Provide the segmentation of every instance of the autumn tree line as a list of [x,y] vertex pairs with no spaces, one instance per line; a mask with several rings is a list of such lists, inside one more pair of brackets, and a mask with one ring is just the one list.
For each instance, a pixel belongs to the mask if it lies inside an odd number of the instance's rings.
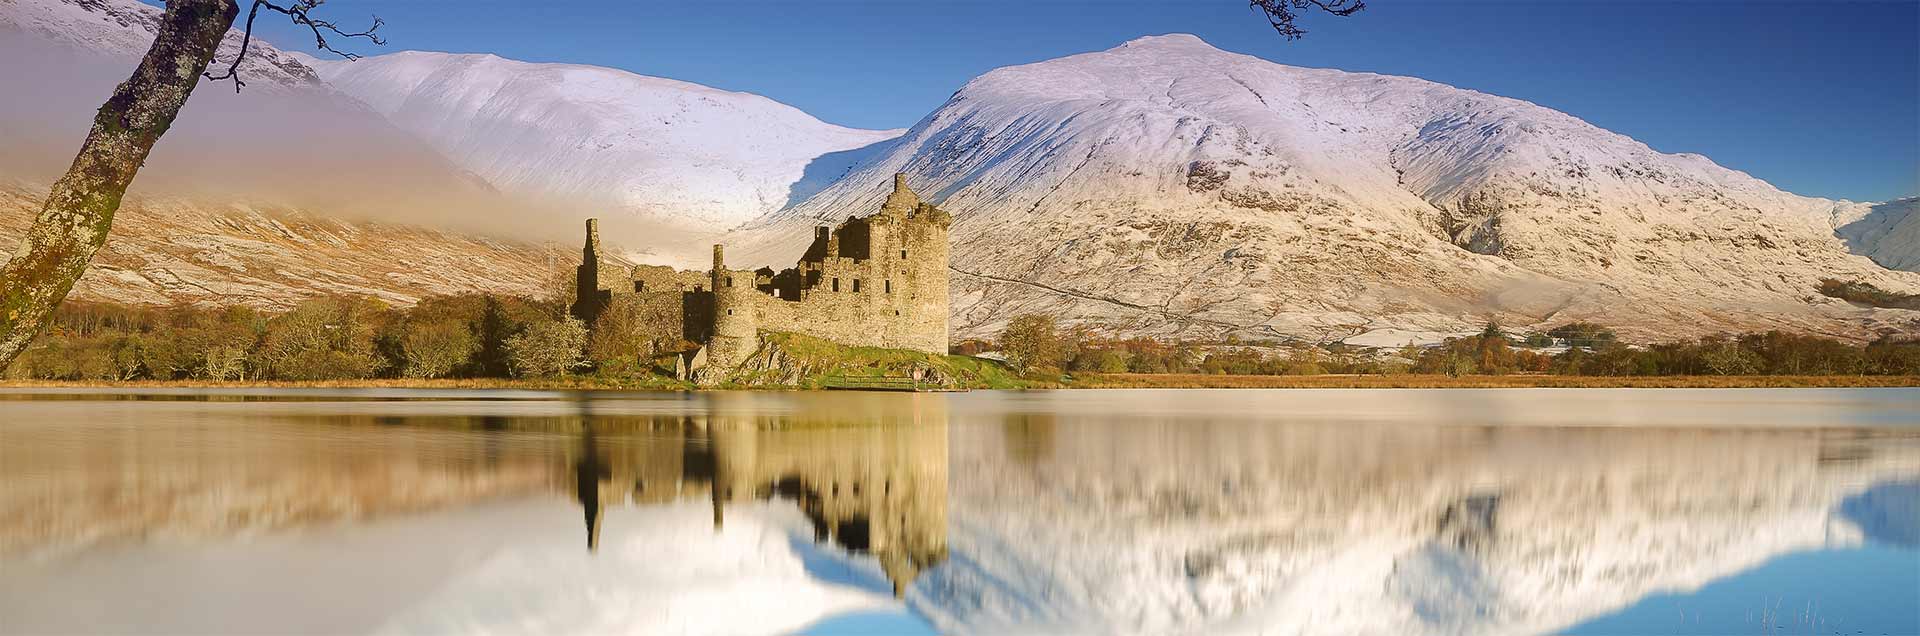
[[1865,344],[1777,331],[1736,335],[1720,335],[1641,346],[1626,345],[1606,326],[1583,322],[1568,323],[1544,332],[1512,334],[1491,323],[1477,335],[1451,338],[1430,347],[1408,345],[1390,353],[1339,343],[1274,347],[1228,341],[1223,343],[1106,337],[1086,326],[1060,327],[1050,316],[1026,315],[1014,318],[996,342],[966,341],[956,347],[958,353],[972,354],[998,350],[1013,367],[1027,373],[1160,373],[1255,375],[1390,374],[1400,373],[1466,375],[1545,374],[1601,376],[1746,375],[1920,375],[1920,339],[1887,337]]
[[470,294],[430,297],[403,309],[366,297],[323,296],[309,299],[286,311],[271,313],[244,307],[210,308],[187,305],[148,307],[82,302],[66,302],[56,311],[52,323],[7,370],[8,378],[64,380],[198,380],[223,381],[550,377],[582,372],[594,368],[594,354],[608,347],[594,346],[584,325],[566,314],[564,300],[542,300],[513,296]]
[[[540,299],[506,295],[467,294],[429,297],[410,307],[397,307],[366,297],[318,296],[279,313],[242,307],[136,306],[88,302],[64,302],[51,324],[6,371],[7,379],[97,380],[313,381],[382,378],[551,378],[582,374],[616,378],[671,376],[673,354],[623,336],[617,324],[591,330],[567,314],[567,296]],[[995,341],[961,341],[953,352],[967,355],[996,352],[1021,373],[1149,373],[1259,375],[1390,374],[1402,373],[1460,375],[1547,374],[1610,376],[1715,375],[1920,375],[1920,339],[1890,337],[1864,344],[1776,331],[1629,346],[1604,326],[1576,321],[1544,332],[1510,333],[1493,324],[1475,335],[1386,351],[1337,343],[1312,345],[1112,337],[1084,325],[1062,326],[1044,315],[1017,316]]]

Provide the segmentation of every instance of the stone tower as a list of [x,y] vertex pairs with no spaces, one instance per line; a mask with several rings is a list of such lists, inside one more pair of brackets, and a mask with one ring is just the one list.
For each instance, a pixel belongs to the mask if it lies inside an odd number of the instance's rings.
[[581,264],[576,268],[576,299],[569,309],[572,316],[590,326],[611,302],[612,292],[601,280],[601,247],[597,219],[586,220],[586,239],[583,248]]
[[948,345],[949,324],[948,269],[950,261],[949,234],[952,219],[945,211],[924,202],[909,188],[904,174],[896,174],[893,191],[883,206],[883,213],[904,215],[905,221],[898,230],[898,245],[905,250],[902,256],[906,288],[911,292],[903,310],[904,326],[910,335],[903,344],[909,348],[936,353],[945,353]]
[[758,327],[755,296],[762,294],[755,288],[755,273],[751,271],[733,271],[726,268],[723,245],[715,244],[713,248],[713,262],[711,272],[711,283],[713,290],[713,330],[707,346],[707,364],[719,369],[730,369],[740,364],[758,348]]

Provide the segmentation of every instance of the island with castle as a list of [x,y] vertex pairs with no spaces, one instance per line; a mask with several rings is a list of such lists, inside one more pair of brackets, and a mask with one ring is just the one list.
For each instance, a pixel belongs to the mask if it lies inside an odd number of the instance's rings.
[[705,272],[642,264],[629,269],[608,261],[600,243],[597,220],[589,219],[581,263],[576,270],[576,295],[570,313],[592,329],[599,329],[602,317],[614,308],[639,318],[623,332],[624,336],[649,341],[651,351],[676,353],[675,376],[703,385],[721,384],[764,349],[768,333],[798,334],[849,347],[876,347],[945,356],[948,344],[948,279],[950,214],[922,200],[907,186],[905,175],[895,175],[893,189],[875,214],[845,220],[836,227],[817,226],[812,242],[795,266],[776,271],[767,266],[754,270],[728,268],[723,245],[714,244],[712,266]]

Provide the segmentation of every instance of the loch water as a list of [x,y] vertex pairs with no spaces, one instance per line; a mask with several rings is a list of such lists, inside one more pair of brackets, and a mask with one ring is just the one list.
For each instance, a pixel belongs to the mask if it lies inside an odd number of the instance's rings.
[[724,634],[1080,633],[1465,634],[1920,634],[1920,389],[1095,390],[943,393],[811,392],[618,393],[473,390],[223,389],[14,389],[0,389],[0,633],[545,633]]

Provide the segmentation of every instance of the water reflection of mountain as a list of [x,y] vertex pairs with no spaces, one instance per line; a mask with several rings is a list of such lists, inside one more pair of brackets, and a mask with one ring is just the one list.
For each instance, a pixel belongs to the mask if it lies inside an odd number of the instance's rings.
[[347,411],[340,403],[189,400],[115,400],[102,402],[73,399],[6,402],[0,457],[0,557],[52,558],[101,545],[162,539],[203,540],[345,520],[359,521],[551,491],[553,446],[544,439],[483,432],[487,417],[439,417],[446,427],[395,426],[417,418]]
[[1920,479],[1878,484],[1843,501],[1840,506],[1840,512],[1863,532],[1868,539],[1910,548],[1920,547]]
[[[339,625],[413,633],[785,632],[838,613],[892,608],[891,594],[946,633],[1525,633],[1550,631],[1666,591],[1683,591],[1796,550],[1878,541],[1913,546],[1920,477],[1920,429],[1893,427],[1817,428],[1821,412],[1876,422],[1912,421],[1909,401],[1876,393],[1304,392],[1081,391],[929,395],[791,394],[635,394],[588,401],[555,396],[414,401],[10,403],[0,458],[0,550],[186,535],[190,548],[159,542],[0,569],[13,625],[74,625],[53,609],[23,623],[17,612],[62,600],[121,604],[101,633],[151,624],[204,633],[225,604],[273,608],[253,626],[319,619],[300,612],[324,612]],[[1690,418],[1669,429],[1643,424],[1664,409],[1692,405]],[[177,591],[164,603],[119,602],[156,595],[158,586]],[[245,580],[207,601],[194,589]],[[372,590],[365,571],[404,581]],[[179,606],[171,622],[139,612]]]
[[1795,550],[1857,544],[1863,536],[1862,516],[1838,512],[1847,498],[1874,519],[1912,519],[1911,499],[1886,481],[1920,477],[1920,449],[1911,438],[1852,430],[1764,429],[1557,428],[1192,421],[1138,417],[1051,417],[1013,411],[999,427],[955,427],[952,442],[954,475],[978,476],[951,483],[952,560],[923,578],[909,602],[944,631],[957,633],[1056,632],[1140,633],[1227,632],[1377,634],[1546,632],[1609,611],[1656,592],[1690,589]]
[[795,429],[788,418],[707,416],[661,419],[646,423],[653,433],[640,439],[608,439],[592,431],[605,427],[633,428],[634,419],[587,418],[578,457],[573,461],[576,497],[585,513],[589,549],[596,548],[607,504],[658,504],[703,497],[711,501],[715,530],[724,527],[726,506],[736,502],[773,499],[793,502],[812,524],[815,542],[829,542],[855,553],[874,555],[900,597],[920,572],[946,559],[947,425],[937,413],[922,413],[923,422],[902,427],[864,425],[858,422]]

